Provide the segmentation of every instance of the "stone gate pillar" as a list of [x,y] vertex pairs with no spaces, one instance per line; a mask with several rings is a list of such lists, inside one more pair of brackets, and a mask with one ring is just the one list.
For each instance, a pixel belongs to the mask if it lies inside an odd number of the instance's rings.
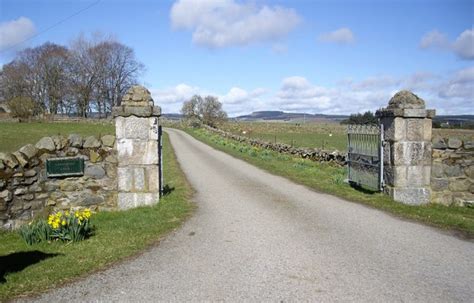
[[134,86],[123,96],[121,106],[113,107],[113,114],[115,118],[115,122],[117,143],[118,167],[118,199],[117,203],[119,209],[126,209],[144,205],[158,204],[160,187],[159,180],[158,130],[158,118],[161,114],[161,108],[154,105],[150,92],[145,87],[139,86]]
[[380,119],[384,127],[384,138],[386,141],[384,148],[384,169],[385,191],[395,200],[403,203],[416,205],[429,203],[431,192],[430,188],[431,162],[431,151],[432,119],[435,114],[435,110],[425,109],[425,101],[409,91],[400,91],[392,97],[387,107],[377,111],[377,115]]

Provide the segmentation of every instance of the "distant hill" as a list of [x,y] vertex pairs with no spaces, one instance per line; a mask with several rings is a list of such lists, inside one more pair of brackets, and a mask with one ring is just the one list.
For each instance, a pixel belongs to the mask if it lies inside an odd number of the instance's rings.
[[346,115],[329,115],[319,114],[297,113],[289,113],[281,111],[257,111],[248,115],[244,115],[233,118],[236,120],[243,121],[256,121],[267,120],[282,121],[325,121],[340,121],[349,117]]

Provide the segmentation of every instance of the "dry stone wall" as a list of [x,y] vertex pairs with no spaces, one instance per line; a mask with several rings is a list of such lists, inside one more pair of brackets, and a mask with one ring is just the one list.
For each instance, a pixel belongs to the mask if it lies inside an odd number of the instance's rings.
[[316,149],[305,148],[301,148],[293,147],[290,145],[279,143],[273,143],[267,142],[260,140],[237,135],[222,130],[207,126],[205,126],[208,130],[217,134],[223,137],[229,138],[235,140],[239,142],[243,142],[249,144],[253,146],[272,150],[281,153],[285,153],[318,162],[329,162],[338,165],[342,166],[346,165],[347,153],[342,153],[336,150],[331,151]]
[[[99,139],[93,136],[84,138],[78,135],[72,134],[67,137],[60,136],[44,137],[34,145],[29,144],[12,153],[0,153],[0,226],[6,229],[14,229],[38,215],[59,209],[66,209],[83,206],[98,210],[116,209],[117,204],[117,158],[115,146],[115,136],[107,135]],[[47,159],[59,157],[79,157],[85,159],[84,176],[59,178],[47,178],[45,164]]]
[[467,206],[474,207],[474,140],[462,140],[456,137],[438,137],[433,137],[432,144],[433,151],[432,155],[431,180],[432,202],[447,205]]

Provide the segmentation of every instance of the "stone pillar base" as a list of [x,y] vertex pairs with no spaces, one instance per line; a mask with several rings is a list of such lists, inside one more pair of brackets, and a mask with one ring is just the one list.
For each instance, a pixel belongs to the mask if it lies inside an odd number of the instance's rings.
[[428,187],[410,188],[402,188],[396,187],[386,186],[384,190],[390,197],[396,201],[406,204],[413,205],[421,205],[430,203],[431,191]]
[[133,208],[141,206],[145,206],[157,204],[159,201],[159,193],[118,193],[118,209],[123,210]]

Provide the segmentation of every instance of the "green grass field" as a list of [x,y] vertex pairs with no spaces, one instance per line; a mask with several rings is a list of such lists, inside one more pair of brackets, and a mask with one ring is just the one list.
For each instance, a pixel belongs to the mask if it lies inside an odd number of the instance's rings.
[[[166,185],[170,189],[170,193],[163,197],[158,204],[152,207],[143,207],[121,212],[101,212],[94,215],[91,220],[96,227],[95,235],[84,241],[70,244],[56,243],[42,243],[31,246],[26,245],[16,232],[0,232],[0,301],[5,301],[14,297],[30,295],[39,293],[105,268],[128,257],[135,255],[146,248],[156,243],[165,235],[180,225],[192,212],[195,206],[189,201],[192,191],[183,174],[177,162],[166,134],[164,134],[164,173]],[[69,129],[75,132],[80,128],[84,134],[97,133],[106,128],[99,128],[95,130],[96,126],[88,125],[68,125]],[[47,130],[34,132],[40,136],[55,130],[51,125]],[[0,142],[6,142],[3,137],[3,131],[0,135]],[[25,126],[21,125],[23,131],[27,131]],[[22,144],[29,143],[22,138]],[[13,125],[7,125],[10,130]],[[63,134],[65,129],[60,129]]]
[[42,137],[56,135],[60,134],[66,136],[73,133],[85,136],[89,136],[93,135],[97,137],[108,134],[115,134],[115,128],[113,124],[104,122],[105,123],[56,123],[46,122],[42,123],[36,122],[26,123],[0,122],[0,152],[13,152],[25,145],[29,143],[34,144],[42,138]]
[[291,157],[285,154],[280,154],[269,150],[257,148],[243,143],[223,138],[204,129],[187,129],[186,131],[198,139],[218,149],[277,175],[282,176],[301,184],[305,185],[318,191],[328,193],[352,201],[360,203],[383,210],[396,216],[420,222],[456,232],[465,237],[474,238],[474,209],[465,207],[450,207],[434,204],[430,204],[422,206],[411,206],[396,202],[384,194],[355,189],[343,181],[347,177],[346,168],[333,166],[325,163],[319,163],[304,159]]
[[223,124],[220,128],[238,135],[261,139],[270,142],[277,142],[292,145],[298,147],[321,148],[329,150],[347,151],[347,142],[346,127],[337,123],[323,122],[310,122],[303,124],[299,123],[281,122],[229,122]]

